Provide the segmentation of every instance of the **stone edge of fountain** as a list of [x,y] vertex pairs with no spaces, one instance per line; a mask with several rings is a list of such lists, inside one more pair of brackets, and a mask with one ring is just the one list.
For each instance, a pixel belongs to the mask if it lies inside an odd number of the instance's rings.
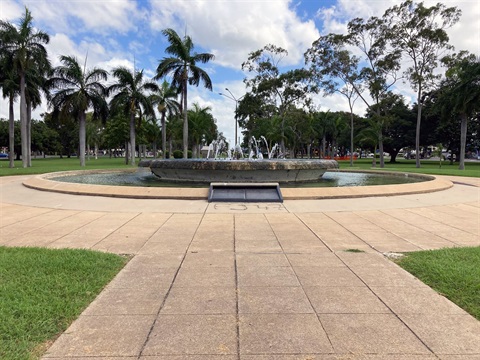
[[[134,187],[99,185],[70,183],[52,180],[51,178],[82,173],[115,172],[121,170],[85,170],[81,171],[58,172],[31,176],[23,181],[23,185],[31,189],[77,195],[115,197],[121,198],[144,199],[207,200],[209,187],[201,188],[150,187]],[[284,200],[344,199],[349,199],[365,197],[394,196],[435,192],[449,189],[454,185],[451,181],[431,175],[380,171],[367,171],[337,170],[341,172],[374,173],[378,174],[382,173],[399,176],[409,176],[421,178],[427,181],[422,182],[388,185],[342,187],[300,188],[281,188]],[[131,169],[132,173],[138,169]]]

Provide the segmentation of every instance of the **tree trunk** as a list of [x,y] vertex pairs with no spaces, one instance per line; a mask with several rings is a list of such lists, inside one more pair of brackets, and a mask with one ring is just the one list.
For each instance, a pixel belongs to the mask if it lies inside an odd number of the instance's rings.
[[135,130],[135,112],[131,110],[130,117],[130,143],[131,147],[130,152],[130,165],[135,166],[136,139],[134,138],[136,137]]
[[28,139],[27,130],[27,113],[26,98],[25,91],[26,93],[25,75],[22,71],[20,74],[20,112],[21,134],[21,144],[22,164],[23,168],[28,167],[28,157],[27,155],[28,151],[28,147],[27,143]]
[[417,98],[417,107],[418,105],[417,117],[416,132],[415,147],[416,155],[415,153],[416,163],[416,168],[420,168],[421,167],[420,158],[420,140],[421,118],[422,109],[421,98],[422,93],[421,88],[421,84],[420,82]]
[[[353,167],[353,162],[354,144],[354,118],[352,106],[350,106],[350,123],[351,127],[350,136],[350,167]],[[350,97],[349,99],[349,104],[350,102]]]
[[322,158],[325,158],[326,154],[326,138],[325,134],[322,138]]
[[[383,136],[381,131],[380,129],[379,144],[379,152],[380,164],[380,168],[384,168],[385,167],[383,151],[384,150],[383,143]],[[376,157],[376,155],[374,152],[374,157]]]
[[79,153],[80,165],[81,167],[85,167],[85,161],[86,139],[86,113],[84,112],[80,114],[79,119]]
[[184,86],[183,93],[184,91],[183,100],[184,105],[183,108],[183,158],[186,159],[188,158],[188,128],[187,107],[187,80],[185,77],[184,82]]
[[32,142],[31,137],[31,118],[32,108],[31,101],[27,101],[27,148],[28,150],[27,155],[27,159],[28,167],[31,167],[32,165],[31,152],[32,154],[31,145]]
[[[464,170],[465,168],[465,150],[466,146],[467,130],[468,117],[465,113],[461,113],[461,130],[460,147],[459,166],[459,170]],[[453,154],[452,157],[453,159]]]
[[161,125],[162,127],[162,153],[164,160],[166,157],[166,119],[166,115],[164,110],[162,113]]
[[9,168],[14,168],[14,158],[15,154],[14,145],[14,134],[15,130],[14,115],[14,98],[13,94],[11,94],[9,100]]

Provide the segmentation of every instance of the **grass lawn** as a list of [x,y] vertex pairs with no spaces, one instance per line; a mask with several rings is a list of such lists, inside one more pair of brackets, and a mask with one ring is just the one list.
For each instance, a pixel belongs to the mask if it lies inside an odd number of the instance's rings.
[[400,266],[468,312],[480,321],[480,247],[471,247],[469,248],[449,248],[438,250],[424,251],[409,253],[404,257],[396,261]]
[[455,162],[451,165],[449,161],[442,161],[442,166],[440,169],[438,160],[421,160],[421,168],[416,168],[415,160],[397,159],[397,162],[392,164],[386,160],[384,169],[380,168],[379,163],[379,159],[377,159],[377,163],[375,168],[372,168],[372,158],[368,159],[359,159],[354,162],[353,167],[350,167],[350,161],[339,161],[340,169],[365,170],[392,171],[406,172],[427,174],[436,175],[464,176],[471,177],[480,177],[480,161],[469,161],[465,163],[465,170],[458,170],[458,163]]
[[35,248],[14,248],[0,247],[0,360],[38,359],[43,353],[54,338],[65,330],[93,300],[108,282],[121,270],[129,259],[115,255],[85,250],[55,250]]
[[125,158],[109,158],[109,156],[98,157],[97,161],[93,156],[90,160],[86,159],[86,166],[82,168],[78,159],[74,157],[72,158],[45,158],[32,159],[32,167],[26,168],[22,168],[22,161],[15,161],[15,168],[9,168],[9,161],[5,159],[0,160],[0,176],[21,175],[39,174],[52,172],[78,170],[107,169],[123,169],[131,167],[125,164]]
[[[131,167],[125,164],[124,158],[109,158],[109,156],[103,156],[96,159],[92,158],[86,161],[86,166],[83,168],[79,166],[79,159],[75,158],[45,158],[32,159],[32,167],[23,169],[21,161],[15,161],[15,168],[10,169],[8,161],[4,159],[0,160],[0,176],[21,175],[37,174],[60,171],[102,169],[125,169]],[[391,171],[409,172],[431,174],[461,176],[476,177],[480,177],[480,161],[472,161],[466,162],[466,169],[462,171],[458,170],[458,162],[452,165],[448,162],[443,162],[441,169],[437,160],[423,160],[419,169],[415,168],[415,160],[409,160],[399,159],[396,164],[391,164],[387,161],[383,169],[379,167],[379,161],[377,158],[377,167],[372,169],[372,159],[359,159],[354,162],[354,166],[350,167],[349,161],[339,161],[340,169]]]

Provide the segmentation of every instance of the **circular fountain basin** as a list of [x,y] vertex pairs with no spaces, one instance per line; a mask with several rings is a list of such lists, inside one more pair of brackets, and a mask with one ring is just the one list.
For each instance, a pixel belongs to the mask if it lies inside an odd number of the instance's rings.
[[327,170],[334,170],[338,169],[338,163],[334,160],[304,159],[242,160],[217,160],[195,159],[175,159],[173,160],[143,160],[139,163],[139,167],[148,167],[160,180],[167,181],[198,182],[202,183],[213,182],[269,182],[290,183],[313,182],[318,181]]

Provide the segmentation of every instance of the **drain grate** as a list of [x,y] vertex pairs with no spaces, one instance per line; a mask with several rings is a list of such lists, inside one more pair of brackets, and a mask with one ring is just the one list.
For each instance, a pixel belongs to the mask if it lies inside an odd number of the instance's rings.
[[283,202],[283,198],[278,183],[211,183],[210,186],[208,198],[208,202]]

